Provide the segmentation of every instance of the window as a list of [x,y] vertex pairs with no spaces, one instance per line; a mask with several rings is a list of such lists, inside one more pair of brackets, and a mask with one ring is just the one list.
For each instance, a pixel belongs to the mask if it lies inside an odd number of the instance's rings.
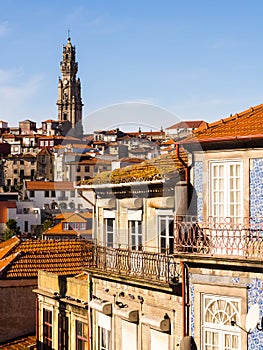
[[141,221],[129,221],[128,224],[129,229],[129,233],[131,248],[135,250],[142,250],[142,234]]
[[[161,332],[153,329],[150,329],[150,350],[160,350],[160,349],[164,350],[168,350],[169,348],[169,335],[166,333]],[[212,348],[210,349],[212,350]]]
[[78,181],[76,182],[81,181],[81,176],[76,176],[76,181]]
[[87,164],[85,167],[85,172],[89,172],[90,170],[89,166]]
[[70,202],[69,205],[70,209],[74,210],[75,208],[75,203],[74,202]]
[[29,193],[30,198],[31,197],[35,197],[35,191],[31,190]]
[[47,139],[45,142],[45,146],[48,146],[49,145],[49,141]]
[[211,209],[210,216],[212,216],[216,222],[222,222],[226,217],[231,218],[232,223],[238,223],[238,218],[242,217],[242,181],[242,163],[237,161],[227,161],[223,162],[210,162],[210,195]]
[[71,190],[70,193],[70,197],[75,197],[75,190]]
[[86,223],[80,223],[80,230],[86,230]]
[[128,322],[124,320],[122,320],[122,334],[121,332],[122,340],[122,350],[136,350],[137,348],[137,324],[135,323]]
[[167,252],[171,255],[174,251],[174,221],[173,216],[168,215],[166,216],[158,216],[158,230],[160,239],[159,244],[160,249],[161,253],[165,253]]
[[59,314],[58,317],[58,349],[61,350],[68,350],[68,317],[62,314]]
[[52,348],[52,311],[48,310],[44,308],[43,311],[43,340],[44,348],[48,350],[51,350]]
[[240,324],[240,300],[236,298],[217,296],[219,295],[203,295],[202,302],[203,309],[202,322],[202,349],[207,350],[241,350],[241,332],[239,328],[231,326],[231,321],[235,321],[236,324]]
[[81,171],[81,167],[79,166],[76,167],[76,172],[80,172]]
[[106,245],[109,247],[113,247],[114,232],[115,220],[111,218],[107,218],[106,220],[105,218],[105,225]]
[[51,197],[56,197],[56,192],[55,191],[51,191]]
[[42,139],[40,142],[40,147],[43,147],[44,145],[44,141]]
[[49,191],[45,191],[44,194],[45,197],[49,197]]
[[27,232],[28,232],[28,228],[29,224],[28,226],[28,221],[25,221],[24,224],[24,231]]
[[101,350],[110,350],[111,336],[111,318],[101,313],[98,313],[98,348],[96,349]]
[[68,222],[64,222],[63,225],[63,230],[69,230],[69,223]]
[[76,320],[75,326],[76,328],[76,350],[88,350],[88,324],[84,323],[80,321]]

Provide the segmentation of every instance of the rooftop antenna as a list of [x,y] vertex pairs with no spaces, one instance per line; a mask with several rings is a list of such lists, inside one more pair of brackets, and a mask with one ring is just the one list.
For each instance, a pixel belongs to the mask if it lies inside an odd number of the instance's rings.
[[70,29],[68,29],[68,39],[70,39]]

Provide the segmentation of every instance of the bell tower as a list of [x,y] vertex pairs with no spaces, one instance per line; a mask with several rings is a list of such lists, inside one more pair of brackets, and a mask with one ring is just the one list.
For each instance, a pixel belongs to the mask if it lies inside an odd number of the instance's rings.
[[[69,124],[66,129],[70,130],[72,128],[72,133],[70,134],[80,137],[82,136],[82,108],[83,106],[81,96],[81,85],[80,80],[77,76],[78,68],[78,64],[76,61],[75,46],[72,46],[71,41],[69,36],[68,40],[66,45],[63,45],[63,59],[60,63],[60,70],[63,77],[59,77],[58,86],[58,98],[57,102],[58,110],[58,120],[64,124]],[[65,131],[65,127],[63,128]]]

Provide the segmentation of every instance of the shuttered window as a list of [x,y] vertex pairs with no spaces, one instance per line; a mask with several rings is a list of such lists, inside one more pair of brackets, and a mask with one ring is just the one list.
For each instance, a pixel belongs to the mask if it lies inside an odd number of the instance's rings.
[[133,323],[126,321],[122,320],[122,345],[121,349],[124,350],[137,350],[137,325]]
[[150,332],[150,341],[151,345],[150,350],[169,350],[169,335],[165,333],[164,333],[151,329]]

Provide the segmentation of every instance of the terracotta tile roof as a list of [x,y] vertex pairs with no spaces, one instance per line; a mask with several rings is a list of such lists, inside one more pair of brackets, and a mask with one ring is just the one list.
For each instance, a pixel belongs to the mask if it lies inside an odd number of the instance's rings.
[[[91,235],[92,237],[92,231],[91,229],[85,230],[73,230],[75,229],[69,230],[63,230],[62,226],[63,224],[63,222],[67,222],[68,221],[63,221],[52,227],[43,234],[45,236],[52,236],[56,235],[63,236],[74,236],[78,237],[82,235]],[[86,220],[81,221],[78,220],[73,222],[86,222]]]
[[44,146],[45,147],[42,147],[40,151],[39,150],[38,155],[47,155],[52,156],[52,153],[48,147]]
[[193,136],[190,136],[180,142],[184,144],[196,142],[200,143],[204,142],[223,141],[243,139],[253,139],[263,138],[263,104],[261,104],[250,108],[242,112],[221,120],[208,124],[206,123],[202,125],[196,130],[194,131]]
[[199,127],[204,123],[206,123],[202,120],[196,120],[192,121],[182,121],[175,124],[171,126],[166,128],[166,130],[172,129],[176,129],[187,128],[195,129]]
[[77,216],[82,219],[83,218],[89,219],[93,217],[93,216],[92,212],[66,212],[58,214],[55,218],[56,219],[64,220],[69,222],[70,221],[72,216]]
[[[8,341],[1,344],[0,345],[0,350],[20,350],[33,349],[33,346],[36,344],[36,336],[34,335],[27,335],[29,336],[25,336],[11,340]],[[37,348],[35,347],[34,347],[35,350]]]
[[45,240],[28,240],[26,241],[21,241],[19,245],[15,248],[14,253],[5,259],[1,259],[1,278],[7,279],[12,278],[36,278],[40,269],[64,275],[75,275],[81,273],[86,264],[86,262],[89,257],[90,242],[86,240],[71,240],[67,241]]
[[52,227],[46,231],[45,232],[44,234],[45,236],[50,235],[61,235],[76,236],[78,235],[76,231],[72,230],[67,230],[63,231],[62,225],[64,224],[62,223],[67,221],[63,221]]
[[8,240],[4,241],[0,243],[0,259],[2,259],[6,257],[20,242],[20,240],[16,235]]
[[142,163],[144,160],[140,158],[128,157],[124,158],[119,158],[121,159],[115,161],[119,162],[118,161],[126,163]]
[[[185,167],[182,163],[177,154],[175,150],[172,153],[166,154],[154,159],[145,161],[140,164],[136,165],[132,165],[122,168],[104,172],[97,174],[95,178],[89,180],[85,180],[80,183],[83,185],[90,185],[105,184],[109,183],[113,184],[122,183],[134,182],[147,181],[166,179],[173,176],[176,174],[184,175],[185,171]],[[184,163],[187,163],[187,156],[185,151],[181,149],[180,152],[180,157]]]
[[25,184],[27,190],[41,191],[48,190],[74,190],[74,187],[73,182],[69,181],[60,181],[56,182],[48,181],[26,181]]
[[47,122],[45,123],[50,123],[54,122],[58,123],[58,121],[56,120],[49,119],[41,122],[43,123]]
[[152,136],[164,136],[165,134],[165,132],[163,131],[142,131],[140,132],[127,132],[127,133],[129,136],[138,137],[142,135],[145,135],[149,137]]

